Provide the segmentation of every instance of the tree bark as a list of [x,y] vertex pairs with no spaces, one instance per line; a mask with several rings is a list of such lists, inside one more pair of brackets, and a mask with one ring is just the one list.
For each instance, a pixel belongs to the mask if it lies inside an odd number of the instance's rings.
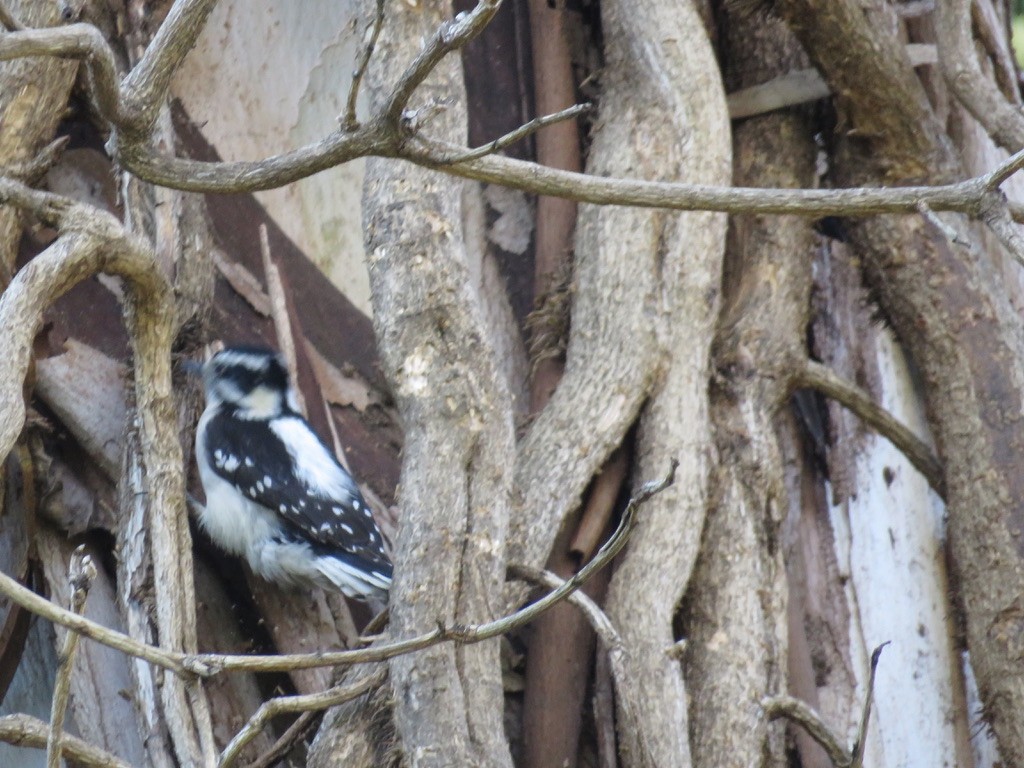
[[[396,578],[391,595],[391,627],[396,637],[429,630],[439,623],[478,623],[497,616],[504,579],[504,549],[511,477],[508,459],[514,450],[510,395],[499,372],[478,300],[470,290],[467,248],[463,233],[462,187],[437,174],[387,161],[369,161],[364,192],[364,222],[376,332],[386,375],[394,391],[405,428],[400,501],[404,512],[396,550]],[[497,641],[468,646],[443,645],[391,661],[397,732],[409,766],[511,765],[502,725],[503,699]],[[395,6],[378,44],[377,68],[370,71],[370,101],[380,103],[416,48],[450,14],[447,2],[430,2],[417,7]],[[413,109],[448,99],[446,109],[430,121],[431,133],[462,145],[465,141],[465,100],[458,60],[449,56],[419,90]]]
[[[793,373],[804,360],[812,272],[807,267],[814,233],[804,219],[733,216],[730,221],[722,311],[717,329],[711,391],[711,413],[717,449],[710,505],[697,563],[683,610],[682,629],[687,642],[684,668],[691,696],[690,731],[694,766],[786,764],[783,727],[769,725],[761,708],[765,696],[786,693],[786,589],[780,526],[790,506],[783,480],[782,458],[776,435],[775,415],[788,401]],[[806,188],[813,187],[815,150],[806,116],[791,111],[747,119],[734,126],[735,186]],[[805,64],[799,47],[781,22],[730,14],[725,17],[723,67],[730,91],[749,86]]]
[[[30,161],[43,146],[52,139],[65,109],[78,68],[78,62],[47,58],[28,58],[0,64],[0,163],[9,166]],[[0,286],[6,286],[13,275],[24,216],[13,207],[0,207]],[[21,0],[7,4],[9,9],[24,25],[31,27],[50,27],[61,23],[61,3],[45,3]]]
[[[615,250],[624,264],[606,266],[609,271],[627,268],[633,281],[650,285],[642,321],[654,326],[660,379],[640,422],[637,469],[639,480],[658,476],[673,457],[680,461],[674,486],[645,504],[642,521],[613,578],[606,607],[630,651],[618,693],[620,749],[625,766],[690,766],[686,688],[678,655],[674,654],[673,620],[695,562],[707,502],[710,435],[706,384],[725,242],[725,217],[712,214],[684,214],[583,208],[579,225],[578,255]],[[687,0],[671,3],[604,2],[601,7],[607,59],[600,131],[596,133],[589,172],[599,174],[686,179],[694,183],[728,184],[731,174],[730,129],[720,80],[708,36],[694,3]]]
[[[1019,315],[1012,308],[989,255],[975,244],[965,248],[952,245],[943,233],[917,219],[884,216],[849,223],[850,238],[863,257],[886,314],[923,374],[931,423],[947,474],[949,551],[966,621],[967,641],[989,723],[996,734],[1003,760],[1012,765],[1024,761],[1024,679],[1019,663],[1024,572],[1019,532],[1024,524],[1024,478],[1018,470],[1024,460],[1024,443],[1020,436],[1024,342]],[[784,0],[778,4],[837,97],[840,117],[852,129],[837,138],[836,181],[843,185],[941,183],[961,176],[960,165],[896,36],[896,21],[889,6],[879,3]],[[974,238],[966,219],[953,215],[945,220],[964,237]],[[868,90],[858,86],[867,81],[876,84]]]

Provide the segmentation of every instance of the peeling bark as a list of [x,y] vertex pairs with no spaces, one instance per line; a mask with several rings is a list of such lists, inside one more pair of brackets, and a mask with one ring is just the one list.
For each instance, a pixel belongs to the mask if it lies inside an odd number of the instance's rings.
[[[863,257],[885,312],[923,374],[931,424],[947,472],[949,550],[966,620],[967,640],[985,707],[985,715],[996,734],[1003,760],[1012,765],[1024,761],[1024,678],[1019,664],[1024,574],[1021,545],[1024,447],[1020,426],[1024,381],[1024,334],[991,258],[976,245],[958,248],[921,220],[883,216],[849,224],[850,238]],[[892,9],[879,3],[831,2],[786,0],[778,4],[838,98],[841,116],[853,130],[836,138],[836,180],[843,185],[947,181],[960,175],[959,163],[897,39]],[[969,227],[961,216],[947,219],[962,234],[972,239]],[[866,81],[876,83],[872,89],[855,88]]]

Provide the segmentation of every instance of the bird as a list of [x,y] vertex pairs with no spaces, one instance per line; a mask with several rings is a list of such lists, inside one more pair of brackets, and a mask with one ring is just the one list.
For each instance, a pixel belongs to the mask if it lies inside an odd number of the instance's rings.
[[245,346],[224,348],[201,367],[206,406],[197,426],[195,448],[199,474],[206,498],[205,505],[196,505],[200,524],[213,541],[228,553],[244,557],[253,571],[264,579],[289,587],[319,586],[371,604],[386,602],[394,571],[380,531],[356,483],[300,413],[283,358],[267,348]]

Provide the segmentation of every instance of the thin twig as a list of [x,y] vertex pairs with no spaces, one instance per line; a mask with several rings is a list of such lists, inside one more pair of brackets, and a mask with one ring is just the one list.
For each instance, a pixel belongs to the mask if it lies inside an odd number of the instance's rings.
[[619,445],[608,458],[593,481],[577,527],[569,544],[569,552],[581,562],[586,562],[595,550],[604,534],[626,479],[630,463],[628,448]]
[[[47,742],[47,768],[60,768],[63,748],[63,730],[69,696],[76,649],[79,641],[79,634],[70,630],[65,633],[58,659],[58,665],[52,701],[50,727]],[[84,609],[89,590],[98,572],[90,555],[86,554],[84,545],[79,545],[72,554],[68,576],[70,588],[71,609],[76,614],[81,615]]]
[[441,159],[440,164],[451,164],[464,162],[493,154],[531,135],[544,127],[575,118],[590,111],[593,107],[589,102],[575,105],[552,114],[536,118],[491,142],[470,150]]
[[816,711],[804,702],[791,696],[779,696],[764,700],[761,705],[767,716],[772,720],[784,717],[800,725],[826,752],[835,768],[849,768],[851,760],[850,755]]
[[944,221],[925,203],[921,203],[918,208],[923,218],[946,237],[950,242],[966,247],[970,248],[970,241],[961,235],[959,231]]
[[[34,717],[24,714],[0,715],[0,741],[16,746],[39,749],[46,749],[50,725]],[[132,768],[129,764],[112,754],[92,745],[73,735],[65,734],[62,740],[62,750],[66,760],[74,764],[88,768]]]
[[259,237],[261,254],[272,319],[279,348],[286,364],[300,413],[308,415],[303,395],[299,387],[297,353],[288,310],[287,301],[279,270],[272,258],[266,224],[261,224],[259,228]]
[[944,500],[946,492],[943,467],[929,446],[890,413],[875,403],[867,393],[841,378],[825,365],[809,359],[795,375],[794,383],[797,388],[815,389],[832,398],[850,410],[891,442],[925,478],[931,487]]
[[891,642],[886,641],[874,649],[871,656],[869,677],[861,719],[856,740],[852,752],[850,768],[863,768],[864,750],[872,707],[877,667],[882,650]]
[[502,0],[481,0],[472,11],[459,13],[455,18],[444,22],[402,75],[381,113],[384,122],[392,126],[398,126],[401,122],[403,113],[414,92],[446,55],[459,49],[479,34],[497,12]]
[[995,191],[1006,181],[1024,167],[1024,148],[1014,153],[994,170],[987,175],[983,175],[984,183],[986,191]]
[[263,729],[269,720],[281,714],[318,711],[333,707],[367,693],[383,684],[387,675],[387,667],[382,667],[353,684],[337,686],[326,691],[312,694],[276,697],[264,702],[223,751],[218,762],[219,768],[227,768],[235,762],[241,752]]
[[996,199],[982,212],[981,217],[1007,250],[1020,265],[1024,266],[1024,238],[1020,233],[1018,224],[1014,222],[1009,208],[1001,195],[995,195]]
[[[622,639],[614,625],[596,602],[584,592],[577,591],[570,594],[565,600],[580,610],[599,638],[605,649],[612,650],[624,648]],[[508,573],[510,577],[526,581],[532,584],[550,589],[557,589],[562,587],[568,582],[550,571],[519,564],[509,564]]]
[[385,16],[384,0],[377,0],[375,17],[370,32],[370,36],[362,51],[361,55],[352,74],[352,79],[348,95],[345,115],[341,123],[343,131],[351,131],[356,129],[359,125],[357,117],[357,99],[361,84],[381,31]]
[[301,714],[265,753],[249,764],[246,768],[269,768],[275,765],[280,761],[294,748],[296,744],[315,723],[318,713],[310,710]]

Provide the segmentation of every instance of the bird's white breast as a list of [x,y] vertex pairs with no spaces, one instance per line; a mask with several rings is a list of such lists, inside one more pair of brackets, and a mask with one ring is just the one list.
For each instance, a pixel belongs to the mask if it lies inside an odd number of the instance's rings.
[[202,443],[205,436],[205,426],[216,410],[208,409],[200,420],[196,450],[198,467],[206,496],[205,508],[199,512],[200,523],[214,541],[230,553],[251,559],[253,550],[261,546],[281,528],[275,514],[243,496],[234,485],[217,474],[209,464],[205,447]]

